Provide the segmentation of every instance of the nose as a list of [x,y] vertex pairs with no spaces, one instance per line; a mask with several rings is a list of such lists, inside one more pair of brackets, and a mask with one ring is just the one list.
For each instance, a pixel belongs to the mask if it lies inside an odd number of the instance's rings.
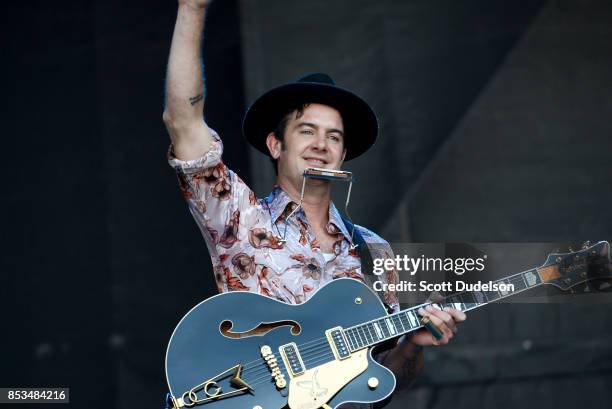
[[316,140],[314,148],[321,151],[326,151],[327,147],[327,139],[325,134],[324,132],[319,134]]

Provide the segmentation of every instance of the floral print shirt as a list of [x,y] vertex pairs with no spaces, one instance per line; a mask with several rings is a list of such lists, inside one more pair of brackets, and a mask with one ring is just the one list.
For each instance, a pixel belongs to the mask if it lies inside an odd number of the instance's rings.
[[[169,164],[176,170],[182,193],[207,245],[213,264],[215,280],[219,291],[251,291],[271,297],[287,303],[296,304],[305,302],[324,284],[336,278],[349,277],[364,281],[359,256],[355,250],[351,250],[351,236],[334,205],[330,202],[327,232],[336,237],[332,254],[324,255],[320,248],[304,213],[301,209],[290,215],[298,205],[277,185],[266,198],[258,199],[250,188],[233,172],[226,167],[221,160],[223,145],[217,133],[211,130],[213,140],[211,149],[203,156],[194,160],[182,161],[174,157],[171,146],[168,156]],[[372,232],[356,225],[371,250],[373,257],[393,256],[388,243]],[[399,306],[396,295],[389,292],[382,295],[385,302],[396,310]],[[384,282],[397,282],[397,275],[394,270],[375,278]],[[374,254],[383,250],[385,254]]]

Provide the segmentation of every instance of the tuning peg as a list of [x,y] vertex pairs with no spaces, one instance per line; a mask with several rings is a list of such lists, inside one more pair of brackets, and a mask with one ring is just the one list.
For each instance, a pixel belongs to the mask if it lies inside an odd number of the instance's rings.
[[571,245],[568,247],[568,252],[573,253],[571,252],[575,252],[574,251]]
[[587,241],[584,242],[582,246],[582,249],[587,249],[591,246],[591,242],[587,240]]

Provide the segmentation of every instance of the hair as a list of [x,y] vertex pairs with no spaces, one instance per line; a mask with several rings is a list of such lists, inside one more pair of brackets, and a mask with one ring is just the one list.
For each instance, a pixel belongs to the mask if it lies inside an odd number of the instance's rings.
[[[285,133],[289,122],[291,118],[295,115],[296,119],[301,118],[305,110],[311,103],[302,103],[296,106],[292,106],[285,111],[276,127],[273,132],[277,140],[281,141],[281,149],[285,151],[284,141]],[[278,175],[278,160],[270,157],[271,162],[276,175]]]

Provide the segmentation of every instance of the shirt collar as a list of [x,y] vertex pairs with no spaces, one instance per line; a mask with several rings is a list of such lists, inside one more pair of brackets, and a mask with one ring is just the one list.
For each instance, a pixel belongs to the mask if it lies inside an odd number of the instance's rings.
[[333,202],[330,202],[329,215],[329,223],[337,227],[347,240],[352,244],[352,240],[350,232],[347,230],[346,226]]
[[[264,199],[269,209],[272,223],[276,223],[278,218],[287,210],[287,214],[292,211],[297,207],[297,203],[293,202],[290,197],[280,186],[276,185],[269,195]],[[339,212],[332,201],[330,202],[329,211],[329,224],[335,226],[337,231],[343,234],[346,239],[352,244],[351,235],[341,217]],[[288,208],[290,205],[290,211]]]
[[288,205],[293,204],[298,205],[292,201],[290,197],[280,186],[276,185],[269,195],[264,199],[270,212],[270,215],[273,223],[276,223],[278,218],[283,214]]

